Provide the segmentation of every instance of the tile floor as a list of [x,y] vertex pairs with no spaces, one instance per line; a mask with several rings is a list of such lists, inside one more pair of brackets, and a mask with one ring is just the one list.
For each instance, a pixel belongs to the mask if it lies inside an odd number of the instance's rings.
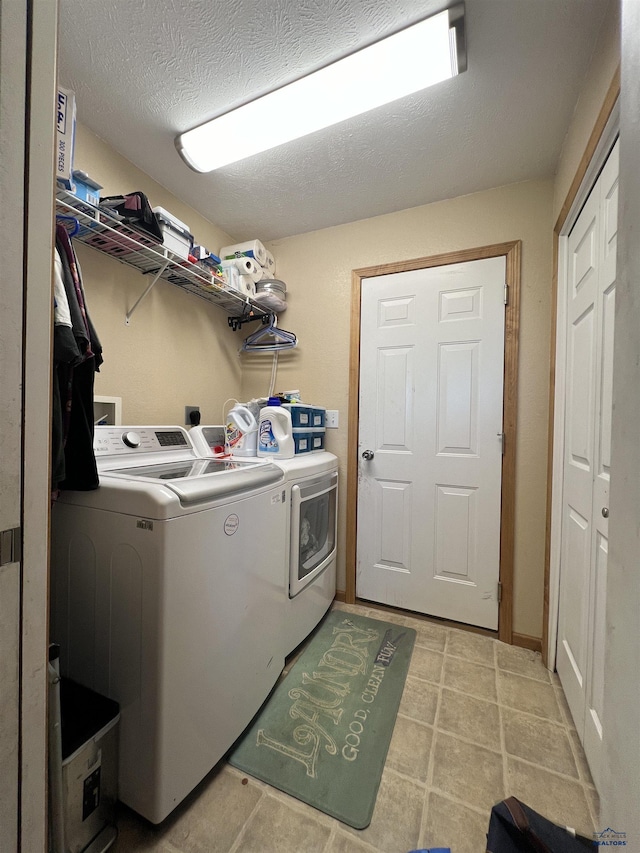
[[363,831],[355,830],[221,762],[161,826],[156,828],[122,806],[119,813],[119,836],[112,853],[375,853],[405,853],[418,847],[449,846],[453,853],[484,853],[490,806],[512,794],[548,817],[590,836],[597,824],[598,799],[557,677],[543,667],[539,654],[503,644],[486,637],[364,607],[335,604],[337,608],[408,625],[417,630],[417,639],[371,825]]

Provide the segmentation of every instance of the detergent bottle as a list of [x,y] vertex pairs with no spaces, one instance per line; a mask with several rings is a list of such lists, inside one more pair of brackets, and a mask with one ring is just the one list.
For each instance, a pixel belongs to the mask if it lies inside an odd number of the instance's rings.
[[232,455],[242,457],[256,457],[257,448],[258,426],[255,417],[248,407],[242,404],[237,404],[229,411],[225,432],[225,447]]
[[292,430],[291,412],[282,407],[278,398],[269,398],[268,405],[260,409],[259,422],[257,456],[262,457],[293,458],[295,451],[295,447]]

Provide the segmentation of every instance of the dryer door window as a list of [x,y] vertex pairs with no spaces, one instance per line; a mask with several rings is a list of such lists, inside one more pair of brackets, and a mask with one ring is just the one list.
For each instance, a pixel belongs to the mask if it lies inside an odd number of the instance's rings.
[[335,554],[336,543],[337,503],[337,474],[334,473],[302,486],[294,485],[292,489],[292,526],[290,596],[294,596],[323,571]]

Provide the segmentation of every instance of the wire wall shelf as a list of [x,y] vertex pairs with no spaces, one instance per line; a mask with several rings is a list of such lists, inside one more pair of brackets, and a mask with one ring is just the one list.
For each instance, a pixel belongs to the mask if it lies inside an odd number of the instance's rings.
[[145,275],[154,276],[152,280],[126,315],[124,322],[128,324],[133,313],[158,280],[162,279],[221,308],[229,315],[248,319],[254,313],[259,320],[264,313],[264,308],[237,291],[229,288],[224,280],[200,266],[179,257],[154,240],[152,236],[123,223],[110,212],[80,199],[65,190],[58,189],[56,193],[56,214],[72,234],[74,239],[127,265],[135,268]]

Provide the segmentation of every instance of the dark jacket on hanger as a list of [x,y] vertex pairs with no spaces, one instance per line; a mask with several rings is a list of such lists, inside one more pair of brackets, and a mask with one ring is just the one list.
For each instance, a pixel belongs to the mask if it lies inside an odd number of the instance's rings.
[[[98,487],[99,483],[93,445],[93,394],[95,373],[102,362],[102,348],[88,313],[78,263],[67,232],[63,226],[56,225],[56,246],[62,265],[62,277],[69,306],[72,336],[63,330],[54,332],[54,366],[59,395],[62,424],[54,424],[53,434],[54,440],[61,434],[64,456],[64,473],[61,468],[59,455],[54,445],[54,466],[52,489],[92,490]],[[54,417],[56,405],[54,392]]]

